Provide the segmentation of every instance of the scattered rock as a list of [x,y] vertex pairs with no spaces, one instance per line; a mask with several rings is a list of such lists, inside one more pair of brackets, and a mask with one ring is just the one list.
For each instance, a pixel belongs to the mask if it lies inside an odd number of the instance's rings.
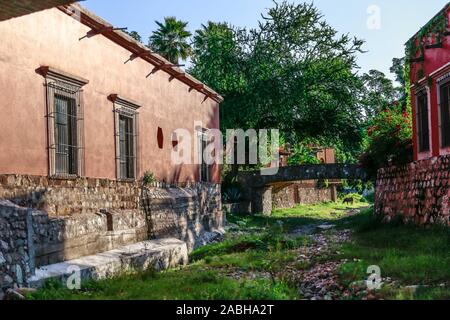
[[6,292],[4,299],[5,300],[25,300],[25,297],[21,294],[15,290],[11,289],[8,289]]
[[408,291],[413,294],[413,295],[417,293],[417,291],[421,288],[425,288],[429,286],[423,285],[412,285],[410,286],[406,286],[403,288],[407,291]]
[[336,225],[330,224],[323,224],[316,227],[321,230],[328,230],[332,229],[336,227]]
[[5,259],[3,254],[0,252],[0,266],[6,262],[6,259]]
[[288,236],[288,237],[293,238],[298,238],[307,235],[312,235],[317,227],[317,225],[307,225],[298,228],[292,231]]
[[28,295],[33,294],[37,292],[37,289],[31,288],[19,288],[15,290],[20,294],[25,297]]

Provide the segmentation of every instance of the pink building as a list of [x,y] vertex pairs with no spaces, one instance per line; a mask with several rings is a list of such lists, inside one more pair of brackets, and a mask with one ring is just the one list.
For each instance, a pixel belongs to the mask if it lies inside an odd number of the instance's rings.
[[425,26],[408,42],[411,63],[410,74],[412,84],[411,89],[414,131],[414,155],[416,161],[450,154],[450,108],[449,104],[450,96],[450,30],[448,26],[450,15],[450,2]]
[[[219,166],[214,166],[205,171],[203,177],[198,165],[174,166],[171,162],[171,152],[176,142],[172,141],[172,131],[181,128],[189,130],[194,136],[208,129],[219,128],[219,104],[223,98],[209,88],[106,22],[78,6],[66,6],[43,11],[1,22],[2,45],[0,49],[0,80],[2,91],[0,131],[3,137],[0,141],[0,174],[16,174],[62,178],[90,177],[123,180],[137,180],[147,171],[153,172],[159,181],[172,182],[200,181],[219,182]],[[194,122],[201,122],[204,128],[194,128]]]
[[[221,206],[220,171],[218,163],[208,164],[194,161],[195,156],[213,143],[208,130],[219,128],[219,107],[221,96],[165,59],[95,15],[68,0],[25,1],[0,2],[0,32],[2,39],[0,50],[0,85],[2,98],[0,103],[0,234],[0,292],[16,285],[37,285],[54,274],[46,273],[59,263],[88,256],[117,249],[125,253],[135,250],[134,255],[126,254],[107,265],[112,266],[118,261],[126,261],[133,266],[157,266],[162,269],[187,262],[187,251],[202,245],[212,236],[223,232],[224,217]],[[191,154],[192,160],[179,165],[172,161],[172,155],[188,137],[173,133],[178,129],[185,129],[192,141],[191,147],[183,152]],[[147,171],[153,173],[157,182],[144,184],[141,179]],[[64,270],[58,276],[64,277]]]

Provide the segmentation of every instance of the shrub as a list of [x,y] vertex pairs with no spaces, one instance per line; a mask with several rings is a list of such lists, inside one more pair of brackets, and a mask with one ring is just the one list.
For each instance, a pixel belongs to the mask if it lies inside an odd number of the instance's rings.
[[240,202],[242,198],[240,190],[237,188],[231,188],[227,190],[226,190],[223,195],[223,201],[226,203],[236,203]]
[[368,147],[365,153],[361,156],[360,161],[367,171],[369,178],[375,181],[378,169],[392,165],[403,165],[413,161],[412,128],[412,123],[411,114],[403,109],[401,105],[394,105],[394,106],[379,113],[367,130],[368,140]]
[[151,184],[157,181],[156,180],[156,179],[153,172],[149,171],[147,171],[144,173],[143,182],[145,185]]

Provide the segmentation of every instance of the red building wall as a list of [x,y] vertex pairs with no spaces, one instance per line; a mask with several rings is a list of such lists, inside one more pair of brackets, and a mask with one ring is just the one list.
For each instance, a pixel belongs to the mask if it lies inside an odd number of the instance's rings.
[[[85,155],[85,177],[116,179],[115,146],[113,104],[107,97],[111,94],[118,94],[140,104],[139,115],[139,178],[147,170],[154,172],[157,180],[169,182],[197,181],[199,177],[199,165],[186,165],[176,166],[171,163],[172,140],[171,135],[173,130],[182,128],[194,133],[194,121],[202,121],[204,128],[219,128],[219,102],[194,89],[177,79],[173,79],[166,71],[159,71],[148,77],[154,66],[140,58],[124,63],[130,56],[130,51],[101,35],[81,40],[91,29],[58,9],[54,8],[18,18],[0,22],[0,32],[2,39],[0,50],[0,174],[48,175],[47,128],[44,78],[35,71],[41,66],[49,66],[89,80],[88,84],[83,87]],[[215,165],[212,171],[212,182],[220,181],[219,165]],[[158,128],[163,132],[163,145],[158,144]]]
[[[414,133],[413,137],[414,147],[414,160],[421,160],[442,155],[450,154],[450,148],[445,149],[441,148],[439,127],[439,119],[438,98],[439,90],[437,80],[450,72],[450,34],[447,33],[442,39],[442,47],[438,48],[424,48],[422,61],[412,61],[410,71],[411,85],[411,94],[413,117],[413,127]],[[416,95],[417,91],[426,88],[428,95],[428,100],[430,131],[430,152],[419,153],[418,142]],[[415,36],[414,40],[418,46],[420,41],[424,41],[427,44],[436,44],[436,35],[429,38],[419,39]],[[448,22],[450,18],[450,5],[448,5],[443,10]],[[416,56],[416,60],[422,55],[419,51]]]

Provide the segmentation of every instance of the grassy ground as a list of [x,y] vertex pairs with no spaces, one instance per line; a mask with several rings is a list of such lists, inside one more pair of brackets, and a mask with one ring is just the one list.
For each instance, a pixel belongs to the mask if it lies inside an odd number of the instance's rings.
[[[255,216],[229,215],[228,219],[232,226],[224,242],[203,247],[193,252],[190,257],[191,264],[184,268],[158,273],[150,271],[132,275],[126,275],[102,281],[84,283],[81,291],[70,291],[55,283],[51,283],[28,298],[35,299],[224,299],[269,299],[273,300],[292,299],[300,299],[298,291],[292,283],[280,276],[287,265],[295,262],[300,248],[307,245],[310,240],[309,236],[290,237],[290,233],[302,226],[332,223],[338,229],[351,229],[355,231],[352,242],[337,248],[335,255],[325,255],[319,259],[325,262],[341,259],[349,259],[339,270],[341,283],[348,287],[352,282],[367,279],[366,269],[370,265],[377,265],[381,267],[383,277],[390,277],[396,281],[377,292],[377,297],[385,299],[450,299],[449,283],[450,279],[450,234],[448,228],[419,228],[397,224],[383,225],[373,218],[370,209],[355,210],[368,206],[358,202],[351,206],[331,203],[311,206],[300,206],[294,209],[276,210],[271,217]],[[427,286],[413,290],[405,286],[418,284]],[[297,264],[295,268],[306,269],[311,266],[307,264]],[[347,214],[352,209],[352,215]]]
[[[375,219],[368,217],[365,222],[357,224],[353,242],[344,245],[341,250],[344,257],[357,260],[346,264],[342,268],[342,280],[346,283],[360,279],[366,272],[368,265],[379,265],[383,276],[393,278],[397,283],[385,286],[379,293],[379,298],[392,299],[450,299],[450,229],[443,227],[426,227],[406,226],[395,222],[389,225],[382,224]],[[420,285],[417,292],[407,287]]]

